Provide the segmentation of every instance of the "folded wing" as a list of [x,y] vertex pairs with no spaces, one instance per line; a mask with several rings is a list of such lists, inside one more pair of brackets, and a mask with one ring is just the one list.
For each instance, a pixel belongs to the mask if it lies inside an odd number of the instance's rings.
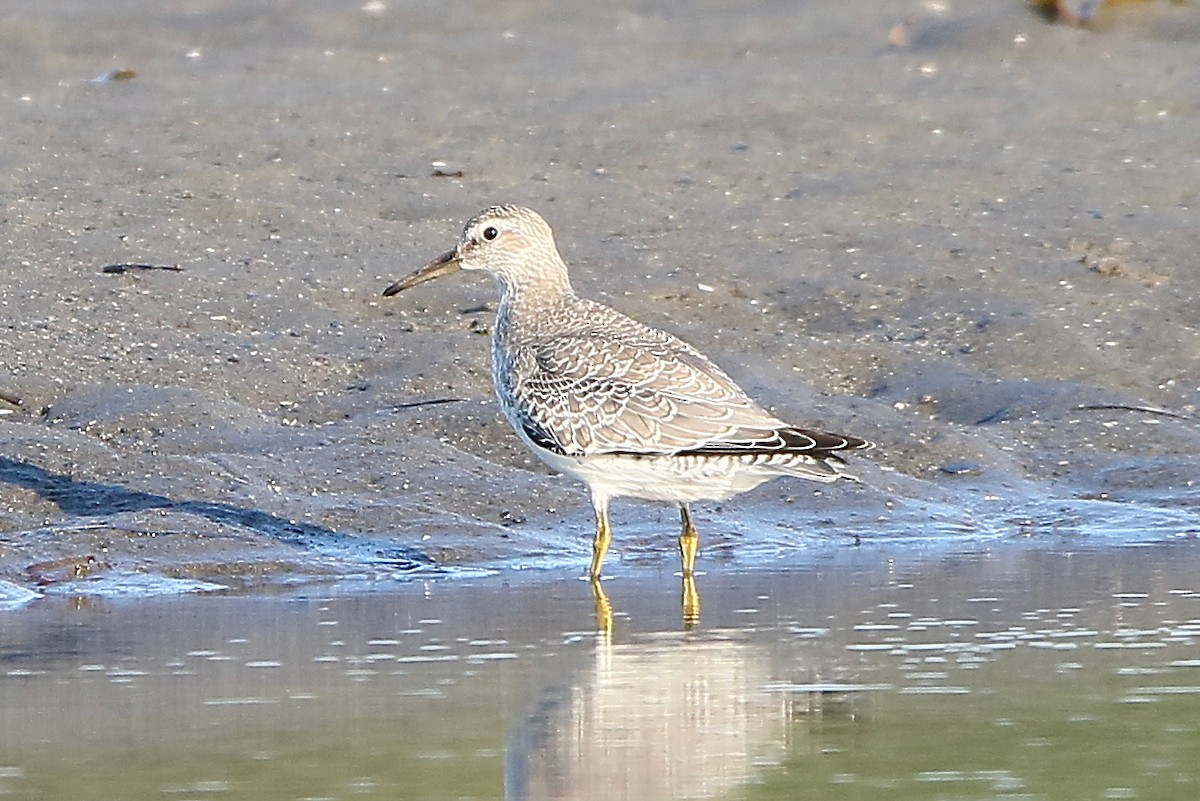
[[513,412],[532,441],[555,452],[571,455],[618,453],[657,455],[701,455],[806,454],[816,459],[833,456],[836,451],[869,447],[863,440],[801,429],[780,421],[748,397],[728,376],[697,351],[676,338],[651,329],[642,329],[643,335],[616,339],[581,335],[563,336],[517,348],[511,388],[517,407]]

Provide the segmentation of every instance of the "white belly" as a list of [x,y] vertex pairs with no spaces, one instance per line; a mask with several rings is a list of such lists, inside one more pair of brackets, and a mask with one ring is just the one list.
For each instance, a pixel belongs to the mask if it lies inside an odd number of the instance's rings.
[[704,500],[722,501],[753,488],[780,474],[776,472],[741,464],[730,457],[688,457],[613,455],[606,454],[578,457],[558,455],[540,448],[534,448],[538,456],[552,468],[585,482],[595,496],[604,498],[623,497],[678,503],[688,503]]

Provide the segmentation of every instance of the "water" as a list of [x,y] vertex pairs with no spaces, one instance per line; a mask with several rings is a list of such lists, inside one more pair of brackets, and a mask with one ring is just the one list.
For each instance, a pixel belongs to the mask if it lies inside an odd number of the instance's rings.
[[0,795],[24,799],[457,799],[874,798],[1195,798],[1200,766],[1200,544],[1190,538],[1131,546],[1082,547],[1075,537],[1045,541],[995,541],[927,552],[910,545],[817,548],[779,569],[715,570],[701,576],[702,622],[692,628],[682,623],[677,577],[655,569],[623,566],[605,586],[615,611],[611,633],[597,633],[594,602],[587,584],[560,570],[505,571],[497,575],[338,586],[307,594],[236,596],[205,594],[129,601],[52,597],[0,617]]

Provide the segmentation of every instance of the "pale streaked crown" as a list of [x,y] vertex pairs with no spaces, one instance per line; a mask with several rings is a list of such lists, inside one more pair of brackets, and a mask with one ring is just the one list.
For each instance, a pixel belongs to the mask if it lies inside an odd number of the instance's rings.
[[531,286],[548,287],[556,285],[568,286],[567,267],[558,251],[551,228],[537,212],[524,207],[513,205],[499,205],[488,208],[469,221],[465,226],[456,249],[456,256],[461,269],[485,271],[495,276],[504,284],[511,287]]

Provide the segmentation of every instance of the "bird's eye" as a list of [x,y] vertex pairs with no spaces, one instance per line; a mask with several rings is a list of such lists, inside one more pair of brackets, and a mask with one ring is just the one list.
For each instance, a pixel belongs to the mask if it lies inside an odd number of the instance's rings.
[[487,241],[495,240],[499,234],[497,227],[489,226],[483,230],[482,235],[483,239]]

